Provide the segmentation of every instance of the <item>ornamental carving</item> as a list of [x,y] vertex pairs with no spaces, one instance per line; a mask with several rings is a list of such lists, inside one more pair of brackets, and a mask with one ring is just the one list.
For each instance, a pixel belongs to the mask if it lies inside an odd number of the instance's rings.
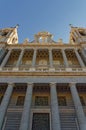
[[44,59],[43,59],[39,61],[39,65],[47,65],[47,61]]

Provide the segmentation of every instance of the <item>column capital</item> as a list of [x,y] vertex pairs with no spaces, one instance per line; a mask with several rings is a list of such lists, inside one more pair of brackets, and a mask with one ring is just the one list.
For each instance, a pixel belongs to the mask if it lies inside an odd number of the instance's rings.
[[55,84],[55,87],[57,83],[55,82],[50,82],[50,84],[49,82],[50,86],[54,86]]
[[69,87],[72,87],[74,85],[75,87],[76,83],[77,82],[71,82],[70,84],[69,82]]
[[52,50],[52,48],[48,49],[49,52],[53,51]]
[[27,85],[27,86],[31,85],[29,86],[33,86],[34,83],[32,82],[28,82]]
[[13,49],[14,48],[9,48],[8,51],[12,51]]
[[9,81],[8,86],[13,86],[13,88],[15,84],[11,82],[10,83]]
[[24,51],[26,49],[24,48],[20,48],[21,51]]
[[75,48],[73,49],[77,51],[78,49],[79,48]]
[[35,48],[32,50],[36,51],[39,49]]
[[64,51],[67,49],[65,48],[60,49]]

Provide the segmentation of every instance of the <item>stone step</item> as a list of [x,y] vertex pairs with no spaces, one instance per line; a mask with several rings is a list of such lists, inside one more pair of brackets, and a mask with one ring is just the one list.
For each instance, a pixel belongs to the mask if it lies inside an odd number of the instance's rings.
[[75,113],[60,113],[61,126],[61,130],[78,130],[76,122],[76,118]]
[[19,130],[20,123],[22,114],[22,112],[7,112],[6,117],[7,117],[5,126],[4,130]]

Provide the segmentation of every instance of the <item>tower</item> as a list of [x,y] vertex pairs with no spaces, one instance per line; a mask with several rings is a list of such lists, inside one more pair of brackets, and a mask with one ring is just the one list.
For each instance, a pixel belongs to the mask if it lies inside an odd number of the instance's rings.
[[0,42],[10,44],[17,44],[18,43],[18,39],[17,28],[18,26],[9,28],[1,29],[0,32]]
[[70,43],[73,44],[79,44],[86,43],[86,28],[76,27],[71,26],[70,39]]

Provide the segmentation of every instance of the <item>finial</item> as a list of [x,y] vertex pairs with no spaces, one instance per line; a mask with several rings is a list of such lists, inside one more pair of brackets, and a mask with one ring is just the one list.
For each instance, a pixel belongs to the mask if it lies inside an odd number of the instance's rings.
[[26,44],[30,41],[29,40],[27,37],[24,41],[24,44]]
[[15,26],[16,30],[19,26],[19,24],[18,24]]
[[70,27],[73,27],[72,24],[69,24]]

